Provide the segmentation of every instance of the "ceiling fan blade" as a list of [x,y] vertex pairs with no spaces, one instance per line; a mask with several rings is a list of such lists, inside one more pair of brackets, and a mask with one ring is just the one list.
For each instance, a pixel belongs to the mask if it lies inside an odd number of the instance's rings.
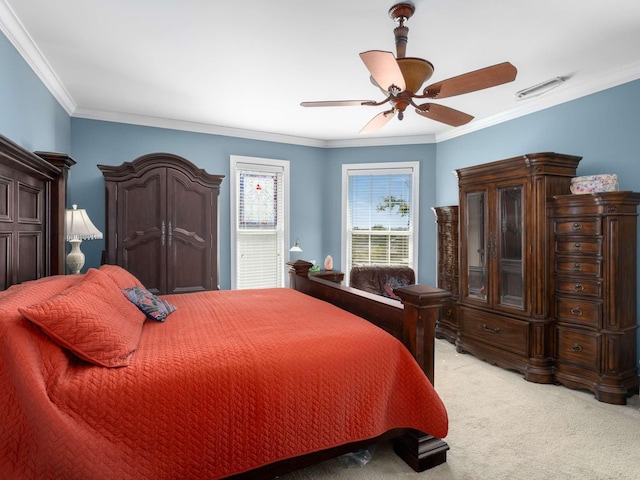
[[399,91],[404,91],[406,87],[405,81],[399,66],[394,56],[391,52],[374,50],[360,53],[360,57],[375,81],[383,90],[388,92],[392,86],[398,87]]
[[419,106],[416,110],[417,113],[423,116],[439,122],[444,123],[456,127],[470,122],[474,117],[458,110],[437,104],[430,103],[426,103]]
[[361,134],[366,133],[372,133],[377,131],[381,129],[385,125],[393,118],[395,114],[395,110],[389,110],[380,113],[377,115],[365,125],[359,133]]
[[343,101],[319,101],[301,102],[300,105],[304,107],[316,107],[339,106],[359,106],[364,105],[376,102],[369,100],[345,100]]
[[430,98],[436,98],[440,99],[472,92],[492,87],[513,81],[516,78],[517,70],[509,61],[464,74],[441,81],[428,86],[424,90],[424,95]]

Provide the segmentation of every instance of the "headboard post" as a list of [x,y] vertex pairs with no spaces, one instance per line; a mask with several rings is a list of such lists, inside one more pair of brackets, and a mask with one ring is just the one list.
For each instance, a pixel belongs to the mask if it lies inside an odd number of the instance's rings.
[[68,155],[63,153],[36,151],[34,153],[51,164],[59,168],[61,173],[51,184],[51,275],[64,274],[66,270],[65,256],[66,252],[65,245],[65,212],[67,204],[67,191],[66,187],[69,169],[77,163]]

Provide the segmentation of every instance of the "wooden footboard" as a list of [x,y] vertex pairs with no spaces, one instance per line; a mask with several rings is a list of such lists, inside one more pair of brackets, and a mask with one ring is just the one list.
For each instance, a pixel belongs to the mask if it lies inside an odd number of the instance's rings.
[[[368,320],[401,340],[414,357],[429,379],[434,385],[434,343],[436,322],[439,317],[442,301],[452,295],[448,291],[420,284],[399,288],[394,291],[401,299],[403,303],[383,297],[308,275],[312,263],[299,260],[289,263],[290,285],[293,289],[328,302]],[[394,442],[394,448],[397,454],[416,471],[422,471],[445,462],[448,445],[444,441],[418,431],[411,431],[399,437]]]

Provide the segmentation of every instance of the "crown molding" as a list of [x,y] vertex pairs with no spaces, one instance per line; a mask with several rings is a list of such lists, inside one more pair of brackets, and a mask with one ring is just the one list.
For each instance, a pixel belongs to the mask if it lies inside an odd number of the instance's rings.
[[59,103],[69,115],[72,115],[77,106],[73,99],[25,29],[20,21],[5,0],[0,0],[0,29],[13,45],[25,61],[36,74]]
[[545,94],[529,99],[519,100],[515,107],[495,115],[478,120],[436,136],[436,143],[454,138],[540,111],[586,96],[636,80],[640,78],[640,62],[636,62],[616,71],[580,82],[578,78],[570,79],[564,84]]
[[513,108],[485,118],[477,119],[466,125],[455,128],[442,134],[395,137],[367,137],[333,140],[325,140],[227,127],[155,117],[79,108],[18,18],[5,0],[0,0],[0,29],[58,102],[70,116],[74,117],[194,132],[313,147],[332,148],[385,146],[437,143],[458,137],[549,108],[585,96],[635,80],[640,79],[640,62],[629,65],[617,71],[580,82],[578,74],[565,84],[545,94],[529,99],[518,101]]
[[202,133],[256,140],[324,148],[328,145],[324,140],[313,139],[266,132],[234,128],[214,125],[149,116],[130,114],[88,109],[77,108],[73,115],[74,118],[80,118],[144,126],[170,129],[198,133]]

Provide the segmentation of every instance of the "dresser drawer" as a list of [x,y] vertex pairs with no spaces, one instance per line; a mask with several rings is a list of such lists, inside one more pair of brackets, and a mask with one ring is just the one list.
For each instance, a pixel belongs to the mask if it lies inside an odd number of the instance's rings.
[[599,238],[571,238],[569,237],[565,238],[557,236],[555,239],[555,252],[559,254],[599,255],[601,255],[602,251],[602,240]]
[[527,356],[528,354],[528,322],[489,314],[479,311],[463,309],[461,313],[461,331],[464,336],[473,337],[483,342],[494,345],[504,350],[510,351],[517,354]]
[[580,296],[601,298],[602,290],[602,282],[579,279],[566,279],[556,278],[556,291],[559,293],[566,293]]
[[597,371],[598,366],[600,335],[594,332],[583,331],[557,326],[557,359],[561,363],[573,364],[590,370]]
[[554,222],[554,233],[558,235],[598,235],[601,231],[601,223],[600,218],[591,218],[587,219],[581,218],[579,219],[556,219]]
[[602,277],[602,263],[600,259],[590,258],[571,258],[564,257],[555,259],[555,273],[565,274],[582,275],[596,277]]
[[569,322],[595,328],[599,328],[601,323],[602,313],[602,304],[598,302],[591,302],[580,299],[560,296],[556,298],[556,316],[559,321]]

